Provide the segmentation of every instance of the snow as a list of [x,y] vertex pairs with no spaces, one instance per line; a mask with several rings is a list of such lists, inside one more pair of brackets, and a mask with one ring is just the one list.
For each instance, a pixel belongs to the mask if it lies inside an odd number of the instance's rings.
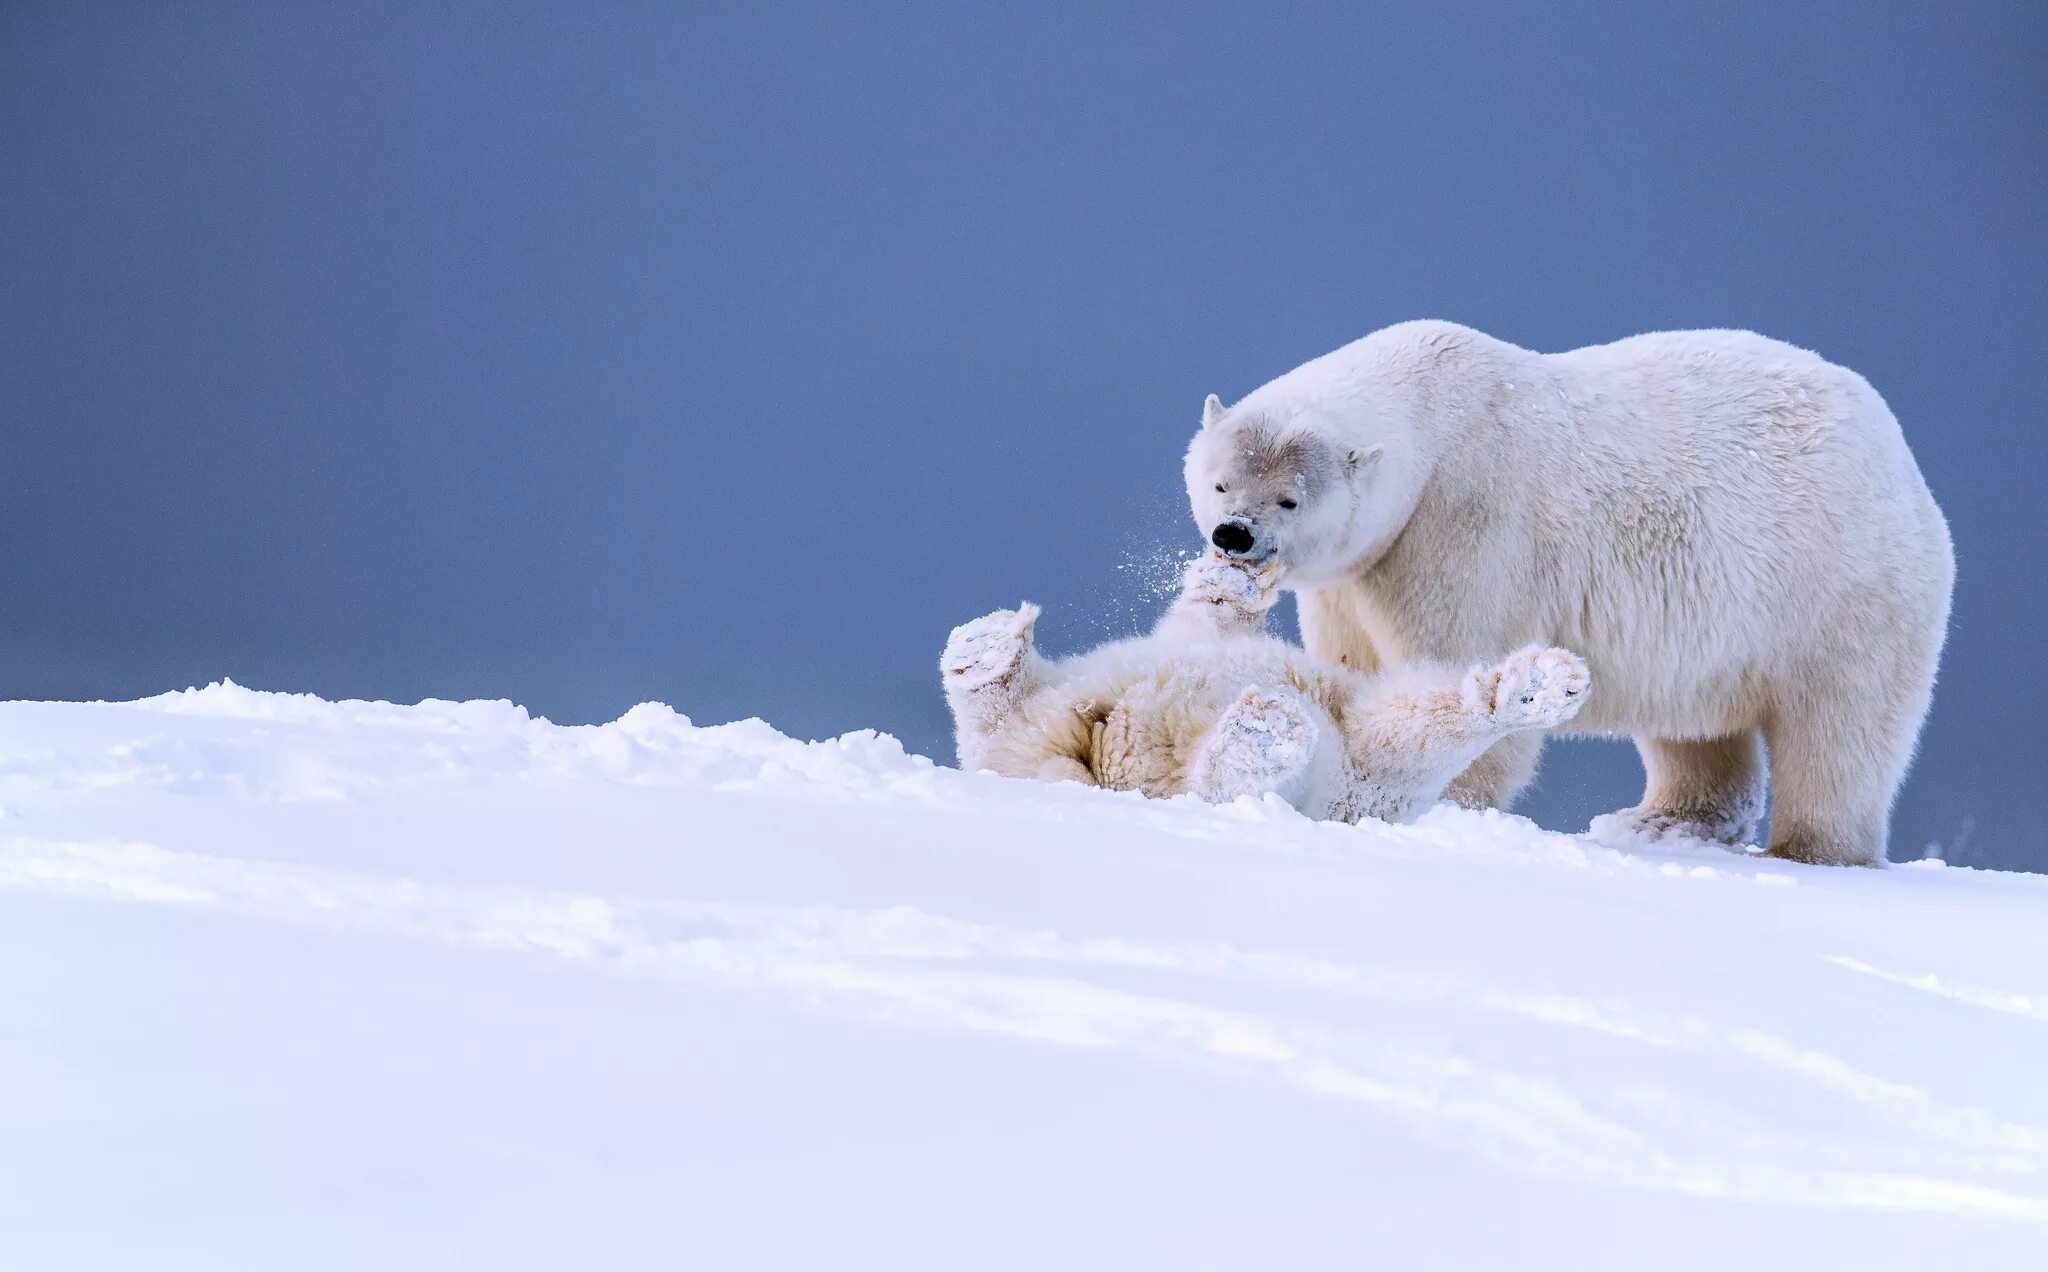
[[1882,872],[1799,867],[1693,845],[1653,847],[1544,833],[1520,818],[1439,809],[1414,826],[1312,824],[1272,799],[1220,808],[952,772],[871,733],[801,744],[756,721],[702,728],[653,703],[602,727],[557,727],[505,702],[336,703],[221,684],[129,704],[0,704],[0,1268],[834,1268],[2041,1267],[2048,1251],[2048,879],[1914,864]]

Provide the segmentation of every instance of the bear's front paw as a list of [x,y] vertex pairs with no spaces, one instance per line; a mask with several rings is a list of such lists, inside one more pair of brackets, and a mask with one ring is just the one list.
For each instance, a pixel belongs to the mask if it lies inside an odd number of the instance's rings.
[[1547,728],[1566,722],[1579,711],[1591,682],[1585,660],[1564,649],[1531,647],[1516,652],[1496,666],[1470,672],[1466,685],[1467,696],[1497,723],[1510,728]]
[[940,661],[946,690],[973,693],[1013,676],[1031,645],[1039,607],[1026,602],[1017,609],[997,611],[953,629]]
[[1226,557],[1212,550],[1190,562],[1183,573],[1182,599],[1191,602],[1224,606],[1251,614],[1263,614],[1277,601],[1277,586],[1280,570],[1277,561],[1271,557],[1255,563]]

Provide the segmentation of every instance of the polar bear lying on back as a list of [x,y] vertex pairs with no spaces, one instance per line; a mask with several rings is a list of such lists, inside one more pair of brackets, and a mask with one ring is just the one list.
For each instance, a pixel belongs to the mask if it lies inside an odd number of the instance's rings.
[[1429,807],[1452,779],[1499,739],[1521,730],[1550,728],[1571,718],[1584,700],[1589,677],[1583,660],[1562,649],[1525,648],[1493,666],[1461,673],[1423,666],[1376,678],[1320,661],[1264,633],[1278,570],[1207,556],[1187,568],[1182,593],[1151,635],[1113,643],[1067,661],[1046,661],[1032,647],[1037,606],[999,611],[954,629],[940,662],[962,767],[1018,777],[1074,781],[1162,797],[1187,792],[1214,803],[1274,792],[1308,816],[1354,822],[1365,817],[1405,821]]

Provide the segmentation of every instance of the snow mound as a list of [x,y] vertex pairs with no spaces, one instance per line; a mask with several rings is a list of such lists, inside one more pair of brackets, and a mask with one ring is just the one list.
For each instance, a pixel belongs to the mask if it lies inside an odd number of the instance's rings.
[[1547,834],[1521,818],[1440,808],[1412,826],[1312,824],[1275,799],[1219,807],[953,772],[869,731],[806,744],[754,720],[705,728],[654,702],[601,726],[555,726],[508,702],[333,702],[222,683],[127,704],[0,704],[0,1020],[0,1200],[0,1262],[8,1266],[551,1266],[596,1255],[605,1266],[1357,1266],[1362,1249],[1389,1266],[1719,1267],[1758,1254],[1868,1266],[2032,1266],[2048,1248],[2048,879],[1914,865],[1885,872],[1815,870],[1720,850]]

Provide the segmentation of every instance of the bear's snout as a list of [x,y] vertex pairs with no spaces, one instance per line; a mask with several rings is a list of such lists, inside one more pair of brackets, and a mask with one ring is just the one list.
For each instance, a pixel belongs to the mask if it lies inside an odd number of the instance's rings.
[[1218,525],[1212,533],[1211,540],[1215,547],[1230,556],[1240,556],[1249,553],[1255,545],[1255,535],[1245,523],[1235,520],[1226,520]]

